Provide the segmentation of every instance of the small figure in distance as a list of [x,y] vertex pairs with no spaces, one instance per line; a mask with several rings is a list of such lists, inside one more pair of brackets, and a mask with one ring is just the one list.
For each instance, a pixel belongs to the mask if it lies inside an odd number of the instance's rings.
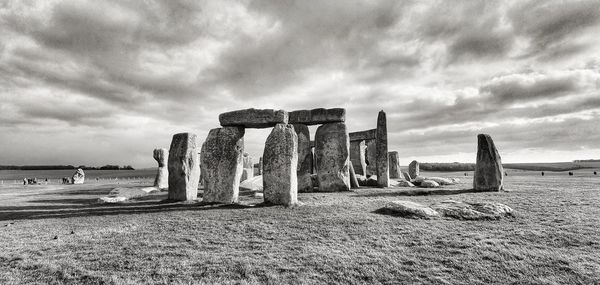
[[508,176],[508,174],[505,170],[504,175],[507,176]]
[[468,175],[465,171],[464,176],[468,176]]
[[27,185],[28,183],[28,182],[27,178],[23,178],[23,185]]
[[573,176],[573,172],[569,172],[569,176]]

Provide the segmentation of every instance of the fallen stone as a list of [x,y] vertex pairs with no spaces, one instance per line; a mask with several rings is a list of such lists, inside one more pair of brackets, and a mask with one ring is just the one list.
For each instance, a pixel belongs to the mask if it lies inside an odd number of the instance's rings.
[[315,154],[317,174],[319,185],[319,191],[324,192],[349,191],[350,187],[349,166],[349,145],[348,134],[345,123],[330,123],[318,126],[315,136]]
[[389,187],[389,169],[388,150],[387,127],[387,121],[385,112],[383,110],[379,112],[377,120],[376,147],[376,162],[378,181],[378,187]]
[[385,207],[387,210],[395,213],[399,215],[408,217],[417,218],[422,218],[426,219],[437,218],[441,216],[438,212],[431,208],[418,203],[413,202],[409,201],[393,201],[388,203]]
[[389,178],[397,179],[399,178],[403,178],[402,174],[401,173],[399,161],[399,155],[397,151],[390,151],[392,152],[388,152],[389,162]]
[[329,123],[345,122],[345,115],[346,111],[342,108],[334,108],[330,109],[318,108],[319,109],[305,110],[300,110],[289,112],[289,123],[292,124],[315,125]]
[[168,161],[168,150],[164,148],[158,148],[153,150],[153,158],[157,161],[158,165],[157,173],[155,178],[154,185],[160,189],[168,189],[168,165],[167,167]]
[[430,180],[423,180],[419,185],[419,187],[428,188],[435,188],[440,187],[440,183],[439,185],[437,182]]
[[377,131],[376,129],[371,129],[369,130],[361,131],[357,132],[353,132],[349,133],[349,140],[352,141],[360,141],[375,140]]
[[419,172],[420,172],[419,168],[419,164],[418,161],[414,160],[409,164],[408,171],[409,176],[414,178],[419,176]]
[[263,190],[263,180],[262,175],[259,175],[241,182],[239,186],[240,190],[245,191],[255,191],[262,192]]
[[169,185],[168,190],[168,199],[178,201],[191,201],[196,199],[198,186],[200,175],[200,167],[197,144],[196,143],[196,135],[191,133],[180,133],[173,136],[169,152],[168,161],[168,172],[169,176],[168,181]]
[[158,187],[119,187],[111,190],[107,196],[99,198],[98,202],[103,203],[117,203],[127,201],[131,199],[143,197],[148,195],[148,193],[159,191]]
[[97,201],[100,203],[118,203],[123,202],[128,200],[128,198],[124,197],[102,197]]
[[298,183],[297,178],[298,150],[298,137],[292,125],[288,124],[277,124],[272,130],[265,143],[263,158],[263,186],[264,202],[268,204],[291,206],[297,204]]
[[438,183],[440,185],[454,185],[455,183],[450,179],[439,177],[427,177],[424,179],[434,181]]
[[359,184],[355,173],[354,170],[352,162],[350,162],[349,165],[350,183],[351,188],[359,188]]
[[396,182],[395,186],[400,187],[414,187],[416,186],[412,183],[408,181],[404,180],[400,180]]
[[478,134],[478,143],[477,158],[475,168],[473,183],[473,189],[480,191],[496,191],[503,190],[504,169],[501,162],[501,158],[495,145],[491,137],[486,134]]
[[448,200],[432,205],[431,208],[448,217],[467,220],[477,220],[498,219],[504,217],[513,216],[513,210],[509,207],[503,204],[490,202],[478,203],[471,203]]
[[247,128],[269,128],[281,123],[286,125],[288,122],[288,114],[285,110],[262,109],[246,109],[244,110],[240,110],[223,113],[219,115],[219,119],[221,126],[225,127],[228,126],[239,126]]
[[224,127],[210,130],[206,140],[202,146],[201,157],[201,164],[203,176],[204,189],[203,202],[212,203],[235,203],[238,201],[240,181],[243,170],[243,155],[244,141],[243,139],[245,132],[244,128],[238,127]]
[[83,184],[85,179],[85,175],[84,171],[80,168],[79,169],[78,168],[74,174],[73,173],[72,180],[72,184]]
[[405,172],[403,171],[401,172],[405,180],[409,181],[413,180],[412,179],[408,172]]
[[311,177],[313,160],[313,156],[312,149],[310,145],[310,134],[309,130],[307,126],[303,124],[294,124],[293,126],[298,138],[298,161],[297,170],[298,192],[312,192],[313,188]]
[[460,179],[458,178],[451,178],[451,181],[455,184],[460,183]]

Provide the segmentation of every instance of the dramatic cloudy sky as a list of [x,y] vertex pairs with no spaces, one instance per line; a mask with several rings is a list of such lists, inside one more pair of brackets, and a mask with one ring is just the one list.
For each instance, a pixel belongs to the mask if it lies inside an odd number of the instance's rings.
[[[404,165],[414,158],[423,161],[475,161],[476,133],[490,133],[495,140],[505,162],[558,161],[600,157],[600,0],[570,1],[311,1],[191,1],[0,0],[0,164],[131,164],[138,168],[156,165],[151,156],[154,147],[168,147],[173,133],[194,131],[202,142],[211,128],[218,127],[218,113],[252,107],[290,110],[321,107],[345,107],[350,131],[374,128],[378,111],[384,109],[388,115],[390,150],[398,150]],[[268,130],[248,130],[245,149],[255,156],[260,156]]]

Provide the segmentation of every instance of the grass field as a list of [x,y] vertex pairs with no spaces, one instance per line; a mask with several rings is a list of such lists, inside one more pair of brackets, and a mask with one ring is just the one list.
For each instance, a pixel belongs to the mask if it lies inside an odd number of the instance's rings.
[[[165,203],[166,193],[156,193],[139,200],[119,205],[101,205],[94,202],[119,184],[15,186],[2,185],[0,192],[0,284],[32,283],[69,284],[128,284],[149,283],[200,284],[207,283],[230,284],[334,283],[407,284],[415,283],[448,284],[600,284],[600,177],[577,171],[574,177],[558,172],[542,177],[537,172],[511,171],[506,178],[506,188],[511,192],[418,196],[404,196],[405,188],[375,189],[364,188],[346,193],[300,193],[299,198],[305,205],[294,208],[257,206],[262,201],[245,195],[238,206],[205,206],[195,203]],[[392,200],[407,200],[428,204],[448,199],[471,202],[490,201],[507,204],[516,211],[515,217],[498,220],[466,221],[449,219],[419,220],[379,214],[377,210]],[[468,189],[472,181],[461,173],[434,173],[438,176],[462,178],[462,183],[449,189]]]

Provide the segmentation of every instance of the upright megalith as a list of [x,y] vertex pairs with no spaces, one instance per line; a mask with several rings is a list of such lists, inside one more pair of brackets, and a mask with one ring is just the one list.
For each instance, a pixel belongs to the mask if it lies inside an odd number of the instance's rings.
[[365,176],[377,175],[376,154],[376,140],[372,139],[374,140],[365,140],[365,156],[366,172]]
[[199,179],[200,175],[199,159],[196,139],[196,135],[192,133],[180,133],[174,135],[171,143],[168,158],[168,199],[179,201],[191,201],[196,199]]
[[408,169],[409,176],[413,179],[414,179],[419,176],[420,169],[419,164],[419,162],[415,160],[414,160],[409,164]]
[[383,110],[379,112],[377,120],[376,145],[376,159],[377,175],[378,187],[389,187],[389,175],[388,152],[387,123],[386,115]]
[[311,148],[310,139],[310,134],[309,130],[307,126],[303,124],[293,124],[294,129],[297,135],[298,147],[298,161],[297,170],[298,192],[312,192],[313,189],[311,176],[312,170],[313,157]]
[[298,152],[298,137],[292,125],[288,124],[277,124],[271,132],[266,141],[263,156],[263,191],[265,203],[269,204],[290,206],[298,203],[297,202],[298,183],[297,178]]
[[201,155],[201,160],[204,188],[203,202],[214,203],[236,203],[238,200],[240,179],[243,171],[243,159],[244,139],[245,129],[241,127],[224,127],[210,130],[205,142],[202,146]]
[[168,156],[169,154],[167,149],[163,148],[158,148],[153,150],[153,158],[157,161],[158,165],[157,173],[154,182],[154,186],[160,189],[168,189],[168,165],[167,167],[168,161]]
[[361,175],[366,175],[366,166],[367,168],[366,159],[366,145],[364,140],[360,140],[356,141],[350,141],[350,159],[354,168],[356,174]]
[[318,127],[315,136],[315,154],[317,177],[319,187],[319,191],[324,192],[349,191],[350,187],[349,166],[349,137],[345,123],[331,123],[322,125]]
[[402,176],[400,167],[399,162],[399,156],[397,151],[390,151],[392,152],[388,152],[389,162],[389,177],[391,178],[400,179],[404,178]]
[[477,136],[478,140],[477,156],[473,182],[473,186],[474,190],[483,191],[496,191],[503,190],[503,186],[504,170],[501,162],[501,158],[491,137],[487,134],[480,134]]
[[294,124],[315,125],[329,123],[344,122],[346,110],[342,108],[335,108],[331,109],[317,108],[319,109],[305,110],[301,110],[289,112],[289,123]]
[[285,110],[262,109],[246,109],[244,110],[240,110],[223,113],[219,115],[219,119],[221,126],[239,126],[247,128],[269,128],[281,123],[286,124],[288,123],[288,114]]
[[354,169],[352,161],[351,160],[349,164],[349,168],[350,184],[351,188],[359,188],[359,183]]
[[85,179],[85,175],[84,171],[80,168],[78,168],[72,177],[72,184],[83,184]]
[[244,153],[243,156],[243,168],[242,175],[240,181],[240,182],[251,178],[254,177],[254,167],[253,163],[252,158],[248,153]]

